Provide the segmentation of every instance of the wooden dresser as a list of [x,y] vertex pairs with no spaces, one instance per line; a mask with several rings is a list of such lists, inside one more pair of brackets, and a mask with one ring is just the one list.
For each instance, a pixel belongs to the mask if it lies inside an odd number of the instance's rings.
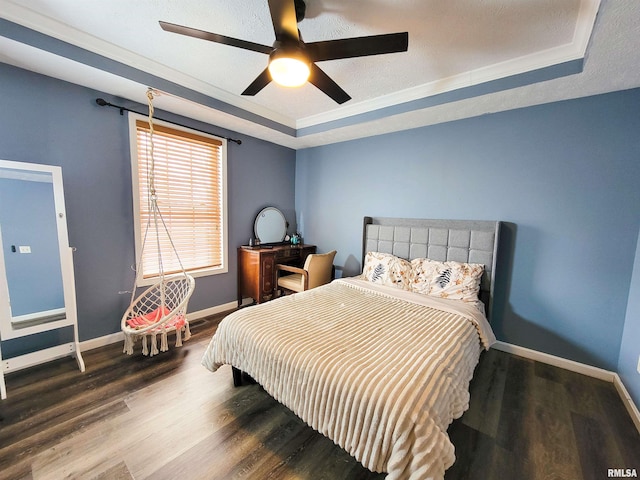
[[239,247],[237,255],[238,263],[238,291],[237,295],[238,307],[241,307],[243,297],[250,297],[258,304],[272,299],[276,289],[276,264],[285,264],[297,266],[303,266],[305,260],[308,255],[316,252],[316,245],[291,245],[287,244],[268,247],[249,247],[245,246]]

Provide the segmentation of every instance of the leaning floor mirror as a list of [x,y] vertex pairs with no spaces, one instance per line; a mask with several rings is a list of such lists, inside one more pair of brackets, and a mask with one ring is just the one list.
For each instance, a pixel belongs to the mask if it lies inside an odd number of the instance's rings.
[[[4,374],[69,355],[76,358],[80,371],[84,371],[84,364],[79,347],[72,249],[69,247],[61,167],[0,160],[0,359],[2,363],[0,370],[0,391],[2,400],[7,396]],[[21,342],[27,347],[33,343],[31,336],[69,327],[73,328],[73,341],[40,349],[8,358],[2,355],[2,342]]]

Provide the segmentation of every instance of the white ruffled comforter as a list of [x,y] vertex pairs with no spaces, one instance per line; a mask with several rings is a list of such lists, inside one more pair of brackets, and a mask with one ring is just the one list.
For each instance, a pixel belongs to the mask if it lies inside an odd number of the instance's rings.
[[274,398],[289,408],[312,427],[334,441],[372,471],[388,473],[387,479],[442,479],[445,471],[455,460],[454,450],[446,431],[450,423],[468,408],[469,397],[468,386],[483,346],[487,349],[495,340],[488,322],[472,304],[424,296],[390,287],[377,286],[359,279],[343,279],[321,287],[232,313],[221,322],[203,357],[202,364],[214,372],[223,364],[230,364],[248,373]]

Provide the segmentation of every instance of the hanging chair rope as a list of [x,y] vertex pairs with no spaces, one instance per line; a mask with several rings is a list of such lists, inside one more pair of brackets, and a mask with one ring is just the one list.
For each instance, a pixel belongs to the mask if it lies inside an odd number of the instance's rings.
[[[191,336],[186,315],[187,305],[195,286],[195,281],[185,270],[166,223],[159,208],[155,182],[154,127],[153,120],[154,109],[153,102],[153,91],[150,87],[147,91],[149,111],[148,117],[149,131],[149,162],[147,166],[149,215],[144,233],[129,307],[122,318],[121,327],[125,335],[124,352],[131,355],[137,338],[142,338],[142,354],[151,356],[168,349],[167,333],[176,332],[176,346],[181,346],[183,339],[188,340]],[[155,231],[158,271],[158,281],[136,297],[137,288],[142,280],[143,270],[143,254],[151,227]],[[165,275],[162,254],[160,234],[161,228],[166,234],[181,269],[181,274]],[[160,348],[158,351],[157,340],[160,334]],[[152,343],[148,348],[148,339]]]

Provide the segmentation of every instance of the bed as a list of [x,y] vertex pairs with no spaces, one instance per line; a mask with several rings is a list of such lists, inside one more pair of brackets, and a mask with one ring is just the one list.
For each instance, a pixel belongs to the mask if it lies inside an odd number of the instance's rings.
[[493,221],[431,220],[365,217],[363,232],[363,273],[357,277],[338,279],[327,285],[233,312],[222,321],[205,352],[202,363],[213,372],[226,363],[252,377],[275,399],[290,409],[310,426],[335,442],[371,471],[388,473],[387,479],[440,479],[455,460],[454,448],[447,434],[449,424],[464,413],[469,403],[468,387],[482,350],[488,349],[495,340],[488,318],[491,313],[500,222]]

